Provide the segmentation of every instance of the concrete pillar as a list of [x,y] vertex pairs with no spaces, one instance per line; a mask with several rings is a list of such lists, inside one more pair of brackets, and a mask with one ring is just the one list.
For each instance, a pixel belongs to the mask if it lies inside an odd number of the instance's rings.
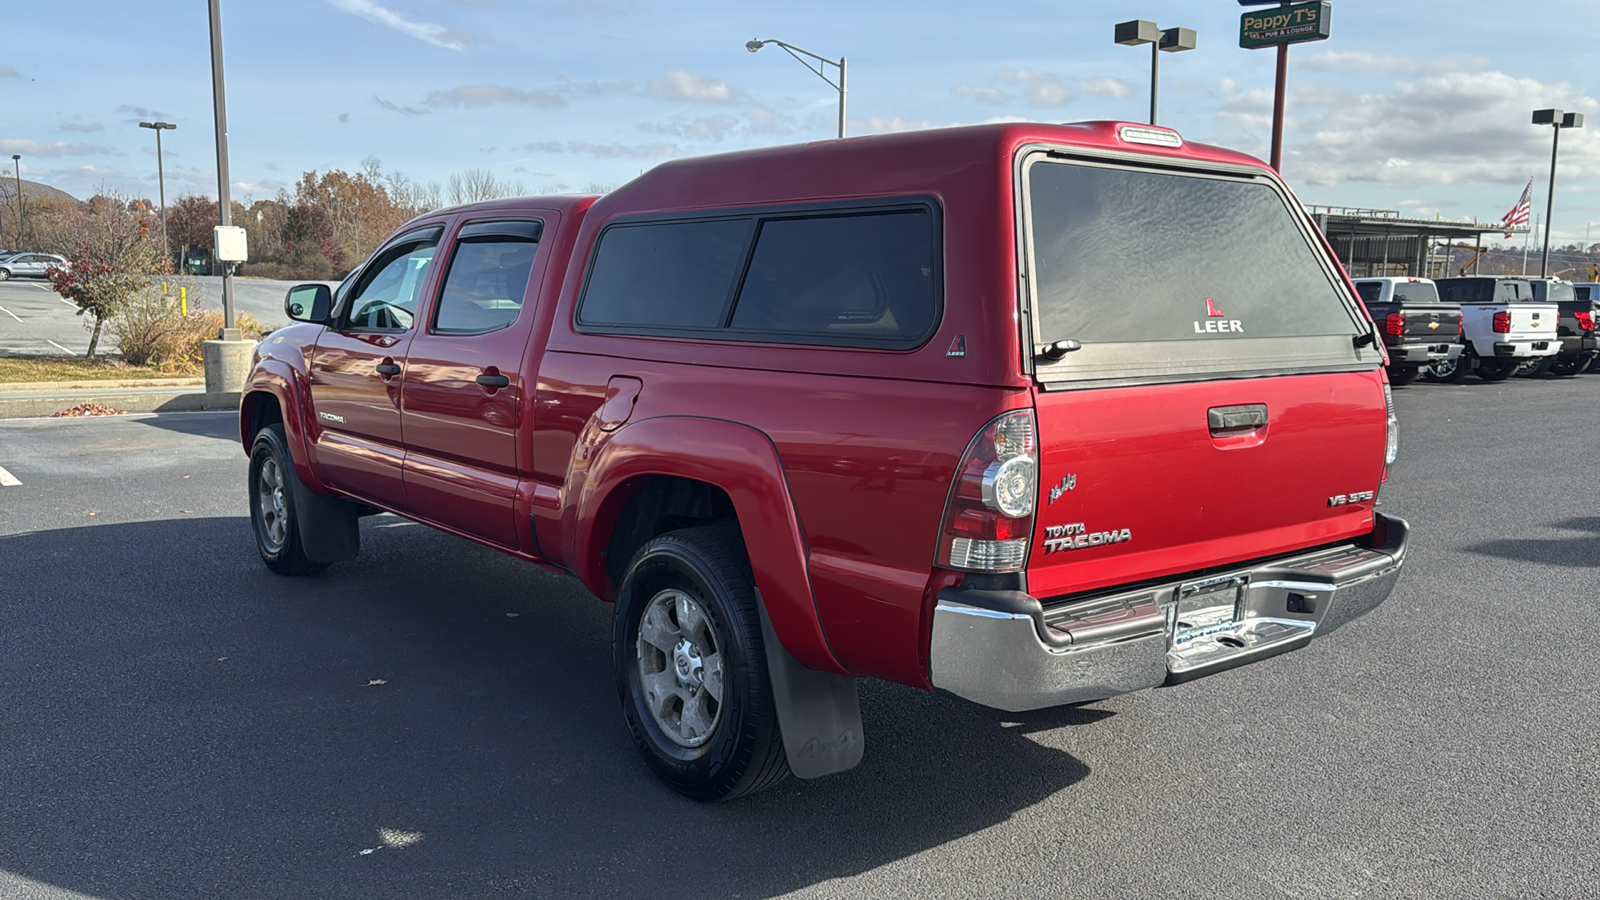
[[241,391],[249,372],[256,342],[243,339],[241,330],[233,327],[220,330],[219,339],[203,341],[203,363],[205,382],[206,393],[229,393]]

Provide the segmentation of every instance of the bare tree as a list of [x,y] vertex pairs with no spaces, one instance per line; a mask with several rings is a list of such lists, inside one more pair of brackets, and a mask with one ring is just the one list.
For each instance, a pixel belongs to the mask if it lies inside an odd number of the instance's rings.
[[521,195],[526,192],[522,182],[514,180],[501,180],[488,168],[474,168],[458,173],[452,173],[447,180],[446,195],[452,205],[461,204]]

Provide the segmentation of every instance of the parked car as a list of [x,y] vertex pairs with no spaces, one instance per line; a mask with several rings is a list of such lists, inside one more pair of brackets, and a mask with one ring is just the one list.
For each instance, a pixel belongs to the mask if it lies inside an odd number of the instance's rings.
[[1454,363],[1463,351],[1460,304],[1441,302],[1432,279],[1404,277],[1357,278],[1353,284],[1382,337],[1389,359],[1387,368],[1390,383],[1400,385],[1409,384],[1417,378],[1422,368],[1436,362]]
[[295,286],[285,299],[293,323],[260,343],[239,409],[252,527],[262,561],[278,574],[307,575],[360,552],[359,516],[383,509],[572,576],[616,609],[610,640],[624,719],[646,763],[678,792],[709,801],[853,767],[864,750],[856,678],[877,677],[1011,711],[1053,707],[1193,680],[1307,645],[1382,603],[1397,579],[1408,547],[1408,524],[1374,508],[1398,449],[1397,424],[1373,329],[1328,245],[1278,176],[1262,162],[1148,125],[1099,122],[1072,125],[1004,124],[865,137],[667,162],[607,195],[491,201],[430,212],[405,225],[376,251],[337,300],[325,284]]
[[1472,369],[1485,381],[1499,381],[1511,376],[1522,363],[1555,356],[1561,348],[1557,333],[1558,308],[1552,303],[1534,302],[1530,281],[1520,278],[1470,276],[1438,279],[1435,283],[1441,299],[1460,304],[1466,348],[1455,363],[1443,361],[1430,364],[1426,374],[1433,380],[1459,382]]
[[1556,303],[1559,312],[1558,333],[1560,349],[1557,355],[1540,361],[1529,374],[1542,375],[1547,373],[1562,376],[1576,375],[1589,368],[1600,351],[1595,329],[1596,317],[1600,312],[1600,300],[1588,297],[1578,298],[1575,284],[1558,279],[1546,278],[1529,279],[1535,301]]
[[55,254],[37,253],[20,253],[0,262],[0,281],[16,277],[46,278],[47,269],[54,268],[66,269],[71,267],[66,258]]

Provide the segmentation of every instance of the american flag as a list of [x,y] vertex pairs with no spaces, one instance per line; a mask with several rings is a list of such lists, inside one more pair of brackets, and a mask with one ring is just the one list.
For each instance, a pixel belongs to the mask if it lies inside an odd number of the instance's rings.
[[[1516,205],[1503,216],[1502,226],[1509,228],[1519,225],[1525,225],[1529,222],[1532,180],[1531,177]],[[1511,238],[1512,234],[1508,233],[1504,237]]]

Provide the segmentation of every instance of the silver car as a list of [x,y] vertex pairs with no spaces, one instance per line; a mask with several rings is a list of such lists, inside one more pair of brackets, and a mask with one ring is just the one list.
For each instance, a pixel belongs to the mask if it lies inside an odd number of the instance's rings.
[[66,258],[55,254],[37,253],[20,253],[0,261],[0,281],[15,277],[27,277],[42,278],[46,277],[46,270],[53,267],[63,269],[71,268]]

